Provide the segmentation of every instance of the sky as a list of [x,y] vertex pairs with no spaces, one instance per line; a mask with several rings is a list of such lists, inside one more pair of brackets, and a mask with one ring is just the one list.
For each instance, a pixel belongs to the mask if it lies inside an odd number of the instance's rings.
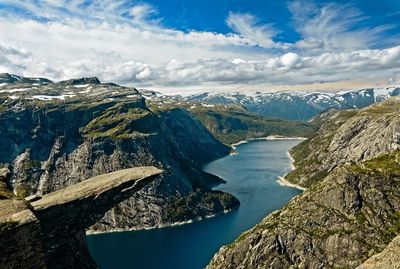
[[4,72],[28,76],[40,76],[55,80],[95,76],[103,81],[169,92],[175,91],[214,89],[266,90],[283,89],[341,89],[400,85],[400,0],[313,1],[297,0],[284,1],[276,0],[151,0],[145,1],[123,0],[0,0],[0,73]]

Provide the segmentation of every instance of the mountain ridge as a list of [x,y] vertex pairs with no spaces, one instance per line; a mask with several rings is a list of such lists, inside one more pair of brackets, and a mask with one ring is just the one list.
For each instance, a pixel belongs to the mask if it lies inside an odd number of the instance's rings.
[[[288,180],[309,187],[306,191],[293,199],[283,208],[269,215],[257,225],[237,238],[232,244],[222,247],[209,264],[206,269],[228,268],[355,268],[372,256],[381,252],[400,232],[400,196],[398,192],[400,185],[400,142],[396,139],[387,142],[384,137],[374,135],[374,131],[381,131],[386,125],[385,117],[390,114],[399,121],[400,97],[395,97],[358,111],[354,111],[348,115],[343,115],[343,111],[326,115],[325,122],[315,136],[303,142],[291,151],[298,167],[289,175]],[[330,146],[336,135],[341,136],[345,129],[350,135],[348,139],[359,146],[367,147],[372,155],[360,160],[358,155],[341,148],[340,152],[345,155],[335,155],[339,160],[346,160],[330,166],[323,166],[316,157],[311,156],[309,164],[300,174],[306,176],[319,168],[314,179],[309,181],[295,180],[299,173],[295,171],[301,168],[300,158],[308,157],[307,147],[312,151],[323,152],[323,157],[334,155],[335,148]],[[373,151],[376,143],[373,138],[380,139],[390,144],[394,141],[397,146],[381,151]],[[383,129],[395,137],[400,133],[398,128]],[[372,134],[364,141],[366,133]],[[328,124],[337,121],[337,126]],[[338,128],[343,128],[342,132],[337,132]],[[351,133],[353,129],[359,131]]]
[[[230,211],[239,205],[237,199],[226,193],[210,190],[213,185],[224,183],[222,179],[202,171],[202,164],[211,160],[228,154],[231,149],[214,138],[198,120],[185,110],[177,108],[155,113],[148,108],[143,97],[134,88],[124,87],[113,84],[102,84],[95,78],[84,78],[55,83],[44,83],[18,82],[0,86],[0,134],[1,140],[0,167],[8,168],[11,172],[7,179],[7,183],[17,195],[23,197],[36,194],[45,194],[97,175],[131,167],[150,165],[164,169],[166,173],[159,179],[110,211],[91,230],[104,231],[119,229],[138,229],[163,226],[178,222],[201,218]],[[16,98],[9,98],[9,94],[15,95]]]

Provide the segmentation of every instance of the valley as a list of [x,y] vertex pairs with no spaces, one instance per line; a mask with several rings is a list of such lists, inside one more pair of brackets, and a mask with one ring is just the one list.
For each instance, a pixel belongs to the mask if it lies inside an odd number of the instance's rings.
[[[398,164],[400,145],[398,88],[375,89],[323,95],[328,105],[300,115],[301,121],[276,109],[265,115],[254,108],[255,101],[229,101],[195,97],[169,96],[160,93],[100,82],[97,78],[83,78],[57,82],[42,78],[27,78],[3,73],[0,77],[0,172],[0,198],[5,202],[21,200],[31,201],[75,185],[96,176],[133,167],[154,166],[164,171],[160,176],[109,210],[86,230],[90,252],[101,268],[123,267],[148,258],[156,248],[167,248],[162,242],[177,240],[174,252],[166,252],[157,260],[148,264],[148,268],[158,268],[164,264],[171,268],[262,268],[268,267],[285,268],[356,268],[369,258],[390,256],[397,243],[389,244],[399,233]],[[318,93],[306,94],[284,92],[264,95],[285,98],[285,112],[304,106],[293,99],[315,96],[305,102],[316,104],[322,100]],[[306,189],[303,193],[291,187],[278,185],[277,179],[283,175],[288,182]],[[198,253],[198,260],[179,258],[180,253],[194,253]],[[341,96],[351,96],[353,102],[339,103]],[[6,217],[3,222],[7,234],[18,226],[10,228]],[[291,172],[291,161],[286,153],[289,149],[296,169]],[[305,137],[304,142],[284,137]],[[266,136],[280,138],[276,140],[265,140]],[[251,141],[234,147],[236,142]],[[113,253],[107,249],[114,243]],[[45,246],[51,249],[55,241]],[[184,243],[191,236],[191,243]],[[142,241],[150,242],[143,247]]]

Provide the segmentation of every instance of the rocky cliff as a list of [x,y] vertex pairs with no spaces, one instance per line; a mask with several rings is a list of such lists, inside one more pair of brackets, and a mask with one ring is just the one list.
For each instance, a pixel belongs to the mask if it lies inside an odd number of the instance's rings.
[[85,229],[103,217],[104,213],[154,180],[162,171],[154,167],[136,167],[98,176],[81,182],[60,190],[41,196],[36,196],[26,200],[13,197],[0,200],[0,246],[2,250],[0,257],[0,267],[5,269],[28,268],[98,268],[88,252],[85,237]]
[[294,183],[301,185],[305,187],[311,186],[313,182],[320,180],[328,173],[340,165],[353,163],[373,158],[382,154],[388,153],[400,148],[400,119],[399,98],[397,97],[360,110],[347,110],[336,113],[328,113],[315,120],[323,123],[320,130],[310,139],[298,145],[291,150],[297,169],[288,175],[287,179]]
[[122,87],[114,84],[102,84],[95,78],[88,78],[65,81],[56,83],[43,79],[25,78],[3,75],[9,79],[0,86],[0,167],[7,167],[11,172],[7,183],[17,196],[23,197],[35,194],[44,194],[67,187],[90,177],[126,168],[148,165],[159,167],[166,171],[162,177],[112,210],[98,223],[92,227],[93,230],[134,229],[163,226],[173,223],[220,213],[238,207],[238,201],[231,195],[216,191],[211,191],[211,187],[224,181],[216,177],[205,173],[200,169],[204,163],[227,154],[230,149],[215,139],[205,127],[189,113],[182,109],[172,109],[155,112],[148,108],[143,97],[133,88]]
[[395,269],[400,268],[400,236],[397,236],[382,252],[373,256],[363,263],[361,266],[357,267],[357,269]]
[[292,152],[297,169],[289,175],[288,180],[309,188],[305,192],[292,200],[288,205],[266,217],[261,223],[243,234],[232,244],[221,248],[207,267],[208,268],[355,268],[369,257],[382,251],[400,231],[400,169],[400,143],[398,139],[400,132],[400,99],[396,98],[361,110],[346,111],[323,116],[321,128],[315,136],[294,148]]

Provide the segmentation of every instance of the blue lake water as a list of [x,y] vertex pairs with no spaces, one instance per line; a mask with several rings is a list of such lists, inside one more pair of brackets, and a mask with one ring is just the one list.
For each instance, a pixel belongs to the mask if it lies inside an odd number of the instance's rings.
[[241,202],[240,208],[232,213],[185,225],[150,230],[100,234],[88,236],[87,240],[90,251],[95,260],[101,268],[106,269],[128,268],[147,269],[197,269],[204,268],[220,247],[231,242],[242,233],[255,225],[271,212],[282,207],[294,196],[301,192],[296,189],[279,185],[276,179],[291,170],[291,162],[287,155],[289,149],[300,142],[300,140],[273,140],[269,141],[257,140],[237,146],[238,154],[227,156],[212,162],[205,166],[204,170],[226,180],[227,184],[219,185],[216,189],[228,192],[236,196]]

